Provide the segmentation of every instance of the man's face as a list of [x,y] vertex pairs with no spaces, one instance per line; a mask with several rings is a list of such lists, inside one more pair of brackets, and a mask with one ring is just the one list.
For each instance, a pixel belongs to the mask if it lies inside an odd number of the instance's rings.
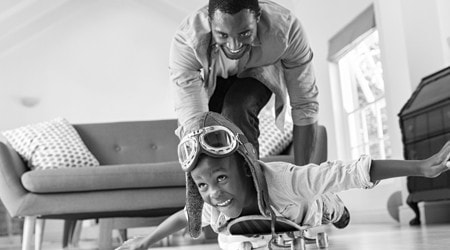
[[256,197],[256,192],[253,186],[252,179],[245,175],[244,166],[239,162],[235,156],[231,156],[223,158],[215,158],[207,156],[200,158],[196,168],[191,173],[193,179],[204,201],[208,204],[214,207],[227,216],[231,218],[236,218],[241,214],[244,208],[254,206]]
[[244,9],[234,15],[227,14],[219,10],[216,10],[211,21],[212,34],[215,41],[223,51],[226,56],[230,59],[236,60],[242,57],[246,52],[250,50],[252,43],[256,37],[257,33],[257,24],[259,19],[254,12],[252,12],[248,9]]

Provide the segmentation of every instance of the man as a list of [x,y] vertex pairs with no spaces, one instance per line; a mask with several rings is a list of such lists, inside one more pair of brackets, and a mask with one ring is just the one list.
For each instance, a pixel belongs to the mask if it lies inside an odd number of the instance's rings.
[[316,132],[318,109],[317,97],[318,93],[311,62],[312,52],[298,19],[287,9],[271,1],[245,0],[210,0],[208,6],[201,9],[185,19],[175,34],[171,47],[169,64],[170,76],[175,92],[175,108],[180,125],[176,132],[180,138],[191,131],[192,121],[205,111],[214,111],[222,114],[239,126],[258,152],[259,121],[257,116],[273,94],[275,94],[275,113],[277,126],[282,129],[289,100],[290,102],[294,127],[293,132],[296,164],[301,165],[314,161],[311,157],[313,141]]

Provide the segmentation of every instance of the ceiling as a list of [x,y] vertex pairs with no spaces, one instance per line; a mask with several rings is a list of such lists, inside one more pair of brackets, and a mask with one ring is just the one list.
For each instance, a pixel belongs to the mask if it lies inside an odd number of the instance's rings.
[[[0,0],[0,56],[41,33],[80,10],[94,6],[99,6],[106,4],[134,5],[136,4],[152,8],[174,20],[180,21],[191,12],[207,4],[207,0],[87,0],[85,1],[77,0]],[[286,6],[292,5],[292,0],[275,0]]]

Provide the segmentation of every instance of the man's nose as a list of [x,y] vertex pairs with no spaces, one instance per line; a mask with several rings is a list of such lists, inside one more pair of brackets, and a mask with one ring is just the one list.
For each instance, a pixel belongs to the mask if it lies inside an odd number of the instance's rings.
[[242,46],[242,44],[238,39],[234,38],[230,38],[227,43],[227,47],[232,50],[237,50],[241,48]]

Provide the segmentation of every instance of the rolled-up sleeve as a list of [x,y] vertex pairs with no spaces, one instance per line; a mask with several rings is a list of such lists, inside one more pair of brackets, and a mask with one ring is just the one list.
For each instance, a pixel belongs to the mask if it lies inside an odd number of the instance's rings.
[[367,189],[372,188],[379,182],[372,182],[370,178],[371,157],[367,155],[363,155],[358,160],[348,163],[344,163],[340,161],[331,161],[325,162],[320,165],[316,165],[312,164],[304,166],[298,166],[290,169],[291,174],[294,175],[293,182],[292,184],[294,193],[308,199],[314,199],[318,196],[324,193],[330,192],[334,193],[350,189],[358,188]]
[[288,33],[288,46],[282,57],[281,61],[284,71],[285,79],[290,99],[290,104],[292,108],[292,116],[294,124],[299,125],[308,125],[316,122],[318,117],[319,105],[317,99],[318,93],[318,89],[316,85],[316,80],[312,63],[313,53],[303,29],[298,19],[293,17]]

